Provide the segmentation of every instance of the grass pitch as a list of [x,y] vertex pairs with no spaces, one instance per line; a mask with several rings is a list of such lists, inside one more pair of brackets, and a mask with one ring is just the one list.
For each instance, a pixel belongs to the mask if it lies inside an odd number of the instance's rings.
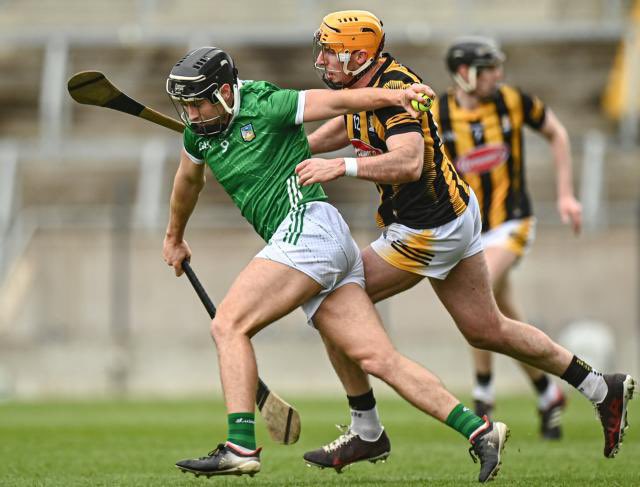
[[[356,464],[339,475],[333,471],[307,468],[302,460],[303,452],[334,439],[338,433],[332,424],[349,421],[345,402],[341,399],[287,397],[300,411],[303,424],[301,440],[291,447],[272,444],[259,418],[258,423],[258,441],[263,446],[262,471],[255,477],[197,477],[180,473],[173,465],[176,460],[205,454],[226,436],[226,419],[221,401],[162,401],[7,403],[0,406],[0,485],[7,486],[241,486],[258,485],[281,486],[406,486],[431,485],[455,486],[476,485],[479,466],[471,461],[465,441],[459,434],[421,414],[404,402],[393,399],[379,399],[379,409],[392,443],[392,455],[386,464]],[[497,484],[524,486],[631,486],[640,484],[640,427],[629,430],[617,459],[605,459],[602,454],[603,441],[600,426],[589,403],[577,395],[572,395],[564,421],[565,438],[559,442],[544,442],[538,438],[534,399],[530,397],[499,398],[497,417],[508,424],[511,430]],[[640,421],[640,400],[630,402],[629,416],[632,426]]]

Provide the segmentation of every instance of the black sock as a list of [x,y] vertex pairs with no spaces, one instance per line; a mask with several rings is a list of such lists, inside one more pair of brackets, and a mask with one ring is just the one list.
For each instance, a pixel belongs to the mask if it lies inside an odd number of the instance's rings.
[[347,395],[349,405],[351,409],[361,411],[365,411],[373,409],[376,405],[376,401],[372,389],[370,389],[367,393],[357,396],[351,396]]
[[567,382],[574,387],[577,388],[584,380],[593,369],[586,363],[574,355],[571,362],[566,371],[562,374],[561,378]]
[[490,372],[485,374],[480,373],[476,373],[476,380],[479,385],[486,386],[490,384],[492,377],[492,373]]
[[543,394],[546,390],[549,385],[549,380],[547,375],[543,373],[542,377],[537,380],[532,380],[532,382],[534,386],[538,393],[539,394]]

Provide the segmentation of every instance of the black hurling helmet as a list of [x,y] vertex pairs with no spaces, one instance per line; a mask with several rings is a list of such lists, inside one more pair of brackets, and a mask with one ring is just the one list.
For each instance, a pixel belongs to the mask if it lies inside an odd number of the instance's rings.
[[[182,121],[198,134],[203,135],[212,135],[222,132],[228,125],[230,117],[225,116],[224,114],[207,119],[200,118],[197,122],[192,122],[189,117],[186,108],[188,104],[206,100],[214,104],[220,103],[227,115],[233,115],[235,106],[239,104],[239,92],[237,76],[237,70],[231,57],[224,51],[216,47],[201,47],[190,52],[174,65],[167,79],[166,89]],[[232,87],[234,96],[234,106],[229,107],[220,93],[220,89],[224,84],[228,84]]]
[[[493,67],[501,65],[506,59],[504,54],[493,39],[477,36],[479,37],[468,37],[462,38],[454,42],[449,48],[446,55],[446,65],[455,82],[466,92],[471,92],[475,90],[478,70],[484,67]],[[463,65],[469,66],[469,81],[463,79],[457,72],[458,68]]]

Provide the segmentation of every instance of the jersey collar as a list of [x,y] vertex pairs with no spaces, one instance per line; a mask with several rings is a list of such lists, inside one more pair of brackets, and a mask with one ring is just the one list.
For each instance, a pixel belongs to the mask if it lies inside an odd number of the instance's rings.
[[374,87],[384,72],[387,68],[394,60],[392,56],[388,53],[384,53],[380,56],[385,59],[381,66],[377,68],[377,71],[371,79],[367,86],[370,87]]

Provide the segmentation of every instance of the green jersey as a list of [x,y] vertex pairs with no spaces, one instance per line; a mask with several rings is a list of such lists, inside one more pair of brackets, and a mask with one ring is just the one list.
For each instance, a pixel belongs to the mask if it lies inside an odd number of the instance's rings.
[[195,164],[205,162],[244,216],[264,240],[268,241],[279,225],[291,210],[311,201],[326,200],[326,196],[319,183],[300,188],[294,169],[298,163],[312,156],[302,124],[304,101],[303,92],[282,89],[265,81],[245,81],[240,88],[240,99],[235,101],[234,115],[227,130],[212,136],[197,135],[188,126],[184,132],[184,148]]

